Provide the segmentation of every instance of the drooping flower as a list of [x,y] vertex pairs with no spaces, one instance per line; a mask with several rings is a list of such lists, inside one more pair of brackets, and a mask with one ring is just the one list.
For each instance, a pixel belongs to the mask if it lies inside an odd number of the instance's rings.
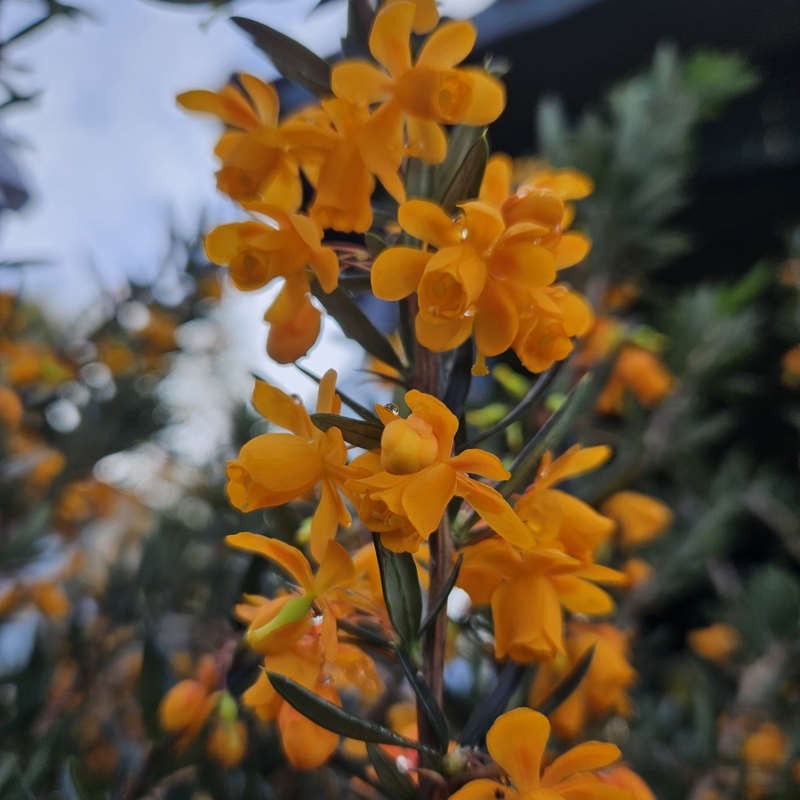
[[469,472],[500,481],[509,475],[495,455],[478,449],[468,449],[453,457],[452,452],[458,420],[443,402],[430,395],[413,390],[405,394],[405,402],[411,410],[409,417],[403,418],[380,406],[375,407],[384,425],[380,450],[358,458],[351,466],[371,473],[348,481],[345,488],[366,528],[381,534],[387,548],[414,551],[438,526],[449,502],[455,496],[462,497],[501,535],[523,547],[533,545],[533,535],[496,490],[469,477]]
[[494,760],[508,775],[511,785],[488,779],[479,779],[471,781],[450,796],[451,800],[558,800],[576,800],[580,798],[603,800],[631,800],[626,790],[602,783],[596,772],[618,760],[622,754],[616,745],[594,741],[585,742],[563,753],[542,770],[542,764],[550,732],[550,724],[544,715],[527,708],[518,708],[501,715],[488,731],[486,739],[488,751]]
[[557,736],[566,739],[575,739],[582,733],[588,720],[614,713],[628,717],[632,708],[628,691],[636,679],[636,672],[629,663],[630,635],[606,623],[592,624],[573,620],[569,623],[565,640],[567,653],[566,658],[558,658],[540,665],[529,693],[528,704],[537,708],[590,648],[594,646],[594,653],[587,672],[576,689],[556,709],[549,717]]
[[[334,427],[324,431],[316,428],[300,402],[276,388],[262,381],[256,381],[252,404],[264,417],[291,433],[268,433],[257,436],[241,448],[238,458],[228,463],[227,472],[228,478],[227,493],[234,508],[244,511],[277,506],[303,497],[319,486],[320,500],[312,518],[311,533],[311,551],[316,560],[322,560],[328,541],[334,537],[338,525],[350,525],[350,516],[339,493],[344,481],[358,474],[347,468],[347,449],[339,429]],[[336,372],[329,370],[320,381],[317,412],[338,413],[341,404],[335,393]]]
[[369,39],[370,52],[380,67],[361,59],[348,59],[334,66],[331,76],[332,91],[338,97],[365,106],[380,104],[369,123],[381,131],[392,131],[388,139],[406,141],[408,154],[434,164],[444,160],[447,144],[443,124],[483,125],[495,121],[505,106],[505,93],[502,83],[481,68],[456,66],[471,52],[476,36],[475,27],[467,21],[446,22],[429,35],[413,64],[409,38],[413,29],[420,30],[430,23],[432,15],[426,21],[414,3],[397,0],[383,6],[376,15]]
[[[595,584],[621,584],[626,577],[615,570],[598,564],[584,563],[557,549],[538,547],[523,551],[498,537],[492,537],[462,549],[464,559],[456,584],[467,592],[475,606],[491,606],[495,640],[495,658],[500,659],[509,658],[520,663],[548,660],[565,652],[562,607],[570,611],[591,616],[606,616],[614,609],[614,602],[608,593]],[[520,609],[535,608],[537,613],[520,613]]]
[[649,408],[660,402],[674,387],[675,379],[658,356],[646,349],[632,344],[627,344],[622,347],[613,368],[612,374],[597,401],[597,408],[602,414],[622,414],[625,392],[630,391],[644,407]]
[[626,490],[612,495],[604,501],[601,507],[602,513],[611,518],[617,524],[620,544],[625,548],[634,548],[646,544],[664,533],[672,523],[673,513],[667,505],[656,498],[637,492]]
[[315,342],[319,332],[320,312],[310,303],[310,284],[309,267],[326,293],[338,286],[338,260],[334,250],[321,244],[322,231],[315,222],[304,215],[284,212],[278,207],[252,203],[251,208],[268,216],[275,225],[254,220],[221,225],[210,232],[205,239],[206,253],[212,262],[228,267],[234,286],[245,291],[259,289],[279,277],[284,278],[284,286],[264,316],[271,325],[267,348],[270,355],[281,363],[291,362],[303,355]]
[[611,449],[606,446],[583,448],[576,444],[554,460],[549,450],[543,457],[535,481],[515,503],[515,509],[521,518],[536,532],[538,540],[542,545],[562,548],[569,554],[584,561],[590,561],[597,547],[609,538],[614,528],[614,521],[594,510],[585,502],[561,490],[553,488],[555,484],[596,469],[607,461],[611,454]]

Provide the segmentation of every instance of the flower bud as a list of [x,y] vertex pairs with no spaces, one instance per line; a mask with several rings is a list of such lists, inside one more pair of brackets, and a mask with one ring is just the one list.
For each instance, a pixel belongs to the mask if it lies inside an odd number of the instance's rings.
[[431,426],[422,419],[413,415],[405,419],[399,418],[391,421],[384,429],[381,439],[381,464],[386,471],[395,474],[409,474],[417,472],[434,463],[438,453],[438,441]]

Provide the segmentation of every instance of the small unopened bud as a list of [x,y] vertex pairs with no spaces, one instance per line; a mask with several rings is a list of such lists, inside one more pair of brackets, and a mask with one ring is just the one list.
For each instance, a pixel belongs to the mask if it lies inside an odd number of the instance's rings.
[[381,440],[381,463],[385,470],[394,474],[409,474],[417,472],[434,463],[438,453],[438,441],[430,425],[419,417],[412,415],[406,419],[399,418],[390,422],[384,429]]

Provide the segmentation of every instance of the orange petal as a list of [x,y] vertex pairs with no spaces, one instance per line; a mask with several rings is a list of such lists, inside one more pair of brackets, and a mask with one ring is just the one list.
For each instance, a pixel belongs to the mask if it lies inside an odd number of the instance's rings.
[[407,485],[402,494],[402,505],[407,517],[416,530],[424,537],[437,528],[449,502],[452,498],[456,483],[456,472],[449,464],[439,463],[420,471]]
[[371,271],[371,284],[374,295],[382,300],[395,301],[404,298],[416,291],[420,279],[431,254],[415,248],[407,247],[391,247],[381,252],[374,262]]
[[188,110],[209,113],[217,117],[227,124],[241,128],[248,129],[258,126],[259,121],[255,113],[244,102],[236,102],[231,98],[222,96],[217,93],[205,90],[194,90],[179,94],[176,99],[179,104]]
[[605,463],[611,457],[612,451],[606,444],[592,447],[582,448],[576,445],[554,461],[543,477],[542,485],[552,485],[568,478],[573,478],[595,469]]
[[477,349],[483,356],[494,356],[503,353],[511,346],[518,332],[519,315],[515,304],[507,291],[488,280],[477,306],[474,335]]
[[323,595],[332,588],[343,586],[351,582],[355,576],[355,569],[349,553],[335,541],[330,541],[318,568],[314,581],[314,585],[317,595]]
[[436,0],[415,0],[415,12],[413,26],[414,33],[421,34],[426,33],[435,27],[439,20],[439,15]]
[[542,783],[546,786],[553,787],[565,779],[577,773],[594,771],[610,765],[621,758],[621,751],[616,745],[595,741],[589,741],[572,748],[555,759],[544,771],[542,777]]
[[323,559],[327,548],[334,538],[340,521],[341,501],[335,486],[330,485],[330,481],[323,481],[318,504],[312,517],[310,535],[310,548],[312,556],[319,561]]
[[613,600],[609,594],[599,587],[587,581],[573,575],[552,575],[550,579],[557,592],[559,600],[564,607],[573,612],[596,616],[604,616],[610,614],[614,609],[615,605]]
[[543,714],[528,708],[518,708],[500,716],[490,728],[486,736],[487,747],[493,759],[507,772],[516,788],[523,794],[539,787],[541,762],[550,734],[550,724]]
[[591,247],[591,240],[585,235],[578,233],[568,233],[562,236],[556,247],[555,254],[558,269],[572,266],[583,260],[588,253]]
[[505,469],[497,456],[484,450],[474,448],[465,450],[450,459],[450,463],[453,468],[460,472],[475,474],[495,480],[504,480],[510,477],[510,473]]
[[411,390],[404,395],[406,403],[414,415],[420,417],[431,426],[438,441],[438,458],[443,461],[450,458],[453,443],[459,424],[457,418],[444,403],[432,395],[415,390]]
[[[289,763],[296,770],[315,770],[322,766],[331,756],[339,743],[339,735],[312,722],[297,711],[285,701],[278,714],[278,728],[280,733],[281,743]],[[338,705],[342,705],[333,687],[326,685],[315,690],[325,699]]]
[[497,119],[504,109],[506,98],[504,85],[498,80],[480,68],[468,67],[458,70],[462,75],[469,80],[471,95],[468,107],[459,116],[459,123],[470,125],[482,125],[490,123]]
[[252,398],[252,402],[257,412],[274,424],[305,438],[309,438],[312,432],[310,419],[301,402],[286,394],[277,388],[261,380],[256,380]]
[[316,341],[319,335],[321,320],[321,314],[306,297],[304,302],[296,310],[294,318],[284,323],[271,323],[267,341],[267,353],[278,363],[291,363],[306,354]]
[[509,241],[504,237],[498,244],[490,262],[490,271],[498,276],[530,288],[543,287],[552,283],[555,278],[557,262],[550,251],[529,241]]
[[459,205],[464,214],[464,224],[468,232],[467,241],[479,254],[491,248],[503,232],[505,228],[505,224],[500,213],[496,208],[480,201],[469,201]]
[[376,60],[385,66],[394,78],[411,68],[410,37],[415,17],[415,5],[411,2],[394,2],[383,7],[375,17],[369,39],[369,49]]
[[560,170],[545,170],[534,176],[532,181],[535,185],[548,189],[556,194],[563,200],[574,200],[583,198],[591,194],[594,188],[592,180],[586,175],[576,170],[562,169]]
[[313,586],[313,580],[311,568],[308,561],[300,550],[280,540],[248,532],[239,532],[225,537],[226,544],[235,548],[256,554],[276,563],[282,568],[306,591],[311,591]]
[[391,89],[391,80],[384,72],[365,60],[351,59],[334,66],[331,73],[331,88],[336,97],[344,99],[360,105],[367,105],[387,99]]
[[401,227],[408,233],[424,243],[428,243],[438,248],[461,243],[460,228],[442,208],[431,201],[419,199],[412,199],[402,204],[398,210],[398,221]]
[[479,191],[479,200],[499,209],[510,193],[511,179],[513,166],[511,158],[505,154],[494,154],[488,160]]
[[316,409],[316,413],[339,413],[341,409],[341,401],[336,392],[335,386],[337,378],[337,372],[333,369],[329,369],[324,374],[320,380],[318,390]]
[[445,160],[447,152],[447,137],[443,127],[435,121],[409,116],[407,120],[408,150],[408,155],[422,160],[429,164],[438,164]]
[[460,63],[470,54],[475,43],[477,33],[474,25],[466,20],[444,22],[428,37],[419,54],[416,62],[417,66],[423,66],[435,69],[449,69]]
[[441,352],[453,349],[463,343],[470,335],[474,322],[472,318],[458,318],[451,320],[440,320],[429,317],[423,314],[417,314],[415,321],[415,331],[418,341],[426,347],[436,352]]
[[459,476],[458,492],[489,525],[498,534],[509,542],[524,549],[530,549],[535,543],[534,535],[530,528],[523,522],[499,493],[490,487],[464,476]]
[[261,124],[272,127],[277,126],[279,111],[279,99],[278,94],[274,87],[249,74],[240,73],[238,77],[250,98],[257,112]]

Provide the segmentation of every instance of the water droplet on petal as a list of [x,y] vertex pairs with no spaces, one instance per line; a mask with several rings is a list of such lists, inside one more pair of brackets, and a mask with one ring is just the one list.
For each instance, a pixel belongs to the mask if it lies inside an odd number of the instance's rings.
[[391,403],[386,403],[384,407],[392,413],[399,416],[400,409],[396,404],[389,402]]

